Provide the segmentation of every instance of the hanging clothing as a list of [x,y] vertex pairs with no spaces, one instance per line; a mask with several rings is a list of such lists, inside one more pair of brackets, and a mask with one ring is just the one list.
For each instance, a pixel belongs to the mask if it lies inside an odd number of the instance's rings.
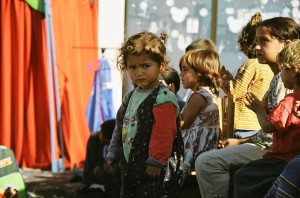
[[111,67],[108,61],[105,56],[102,56],[99,62],[99,69],[95,70],[94,82],[91,94],[86,112],[86,115],[90,132],[96,131],[100,131],[100,126],[104,121],[115,118],[115,113],[113,105],[112,90]]

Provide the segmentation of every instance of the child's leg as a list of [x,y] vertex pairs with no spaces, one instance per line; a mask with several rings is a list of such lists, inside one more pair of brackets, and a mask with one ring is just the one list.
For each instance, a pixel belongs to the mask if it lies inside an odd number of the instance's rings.
[[239,169],[236,173],[234,179],[234,189],[236,197],[248,198],[257,197],[263,197],[276,179],[280,174],[285,167],[287,163],[282,160],[274,158],[268,158],[266,159],[261,159],[250,162]]
[[188,175],[191,168],[192,163],[193,161],[193,157],[194,153],[193,153],[192,149],[185,149],[184,152],[183,170],[183,178],[182,182],[183,180],[182,184],[184,182],[187,176]]
[[273,185],[265,196],[265,198],[272,197],[284,197],[286,196],[295,198],[299,197],[300,177],[300,155],[299,155],[289,162],[284,170],[281,175],[277,179]]
[[243,144],[222,149],[208,151],[201,154],[197,157],[195,165],[196,174],[199,187],[200,191],[202,197],[210,198],[218,196],[223,197],[227,197],[230,180],[230,173],[231,168],[238,165],[242,165],[247,163],[261,158],[261,157],[266,151],[263,150],[258,146],[254,144]]
[[115,168],[110,168],[112,169],[108,170],[109,174],[109,178],[107,178],[107,183],[108,187],[111,191],[111,198],[118,198],[120,197],[121,181],[120,171],[119,167]]

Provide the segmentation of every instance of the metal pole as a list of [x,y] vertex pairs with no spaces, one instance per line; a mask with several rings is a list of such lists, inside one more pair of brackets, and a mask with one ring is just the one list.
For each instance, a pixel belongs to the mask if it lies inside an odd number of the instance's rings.
[[52,13],[52,9],[50,6],[52,5],[49,5],[49,12],[50,10],[49,17],[49,21],[48,25],[50,26],[49,29],[51,49],[52,60],[53,76],[54,84],[54,88],[55,92],[54,93],[56,101],[55,103],[56,105],[57,118],[59,134],[61,151],[61,158],[60,171],[64,171],[65,170],[64,157],[64,148],[63,137],[61,119],[61,111],[60,107],[59,90],[57,72],[56,56],[55,49],[55,43],[53,29],[52,16],[51,18]]
[[58,165],[55,158],[55,129],[54,114],[54,110],[53,91],[53,78],[52,69],[51,64],[52,66],[51,55],[51,43],[50,32],[49,27],[50,29],[49,20],[50,16],[51,18],[50,9],[50,0],[44,0],[45,6],[46,27],[46,33],[47,53],[48,73],[48,80],[49,98],[49,102],[50,122],[50,128],[51,158],[51,166],[52,172],[58,172]]

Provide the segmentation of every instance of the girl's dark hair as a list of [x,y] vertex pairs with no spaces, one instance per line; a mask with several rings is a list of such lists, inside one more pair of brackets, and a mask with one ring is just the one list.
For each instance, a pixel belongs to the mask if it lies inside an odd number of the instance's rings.
[[293,20],[293,19],[286,17],[276,17],[269,19],[265,20],[258,24],[258,27],[267,27],[269,30],[270,35],[276,38],[277,39],[281,42],[283,42],[287,40],[291,40],[292,41],[300,38],[300,25]]
[[116,120],[114,119],[110,119],[112,120],[107,120],[102,123],[101,126],[101,131],[106,138],[110,141],[112,137],[113,131],[115,126]]
[[240,50],[244,52],[245,52],[249,59],[250,58],[256,58],[255,44],[256,32],[256,28],[258,25],[262,20],[262,16],[260,12],[256,12],[251,18],[250,20],[242,30],[242,31],[239,37],[238,38],[238,42],[240,46]]
[[162,75],[161,73],[162,79],[167,83],[165,84],[169,84],[173,83],[175,87],[175,92],[177,93],[179,91],[180,87],[180,77],[177,71],[173,68],[170,68],[166,71],[162,72]]
[[207,86],[211,88],[212,92],[218,95],[220,88],[222,80],[221,81],[220,70],[220,61],[217,52],[211,50],[207,50],[195,49],[196,50],[191,50],[185,53],[181,58],[179,64],[180,70],[182,70],[182,66],[184,62],[187,66],[191,67],[198,75],[199,76],[198,81],[198,85],[199,87],[203,86]]
[[168,59],[166,55],[166,49],[165,44],[168,38],[168,35],[164,32],[162,32],[160,37],[156,36],[155,34],[148,31],[143,31],[141,32],[136,34],[130,37],[129,37],[127,41],[123,43],[119,51],[118,60],[117,58],[118,67],[121,71],[126,69],[127,67],[127,61],[128,55],[137,55],[143,53],[150,55],[151,59],[155,61],[161,66],[166,69],[170,61]]

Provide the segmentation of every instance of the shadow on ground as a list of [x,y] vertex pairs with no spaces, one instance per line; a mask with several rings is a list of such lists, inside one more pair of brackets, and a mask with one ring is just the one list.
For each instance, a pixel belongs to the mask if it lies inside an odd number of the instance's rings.
[[[76,194],[77,190],[83,187],[83,186],[79,180],[71,182],[72,177],[74,180],[74,174],[70,171],[66,171],[62,173],[53,173],[50,171],[43,171],[35,169],[24,169],[20,171],[24,179],[28,196],[28,198],[80,198]],[[179,198],[200,198],[200,194],[198,188],[197,182],[195,176],[189,176],[186,181],[183,187]]]

